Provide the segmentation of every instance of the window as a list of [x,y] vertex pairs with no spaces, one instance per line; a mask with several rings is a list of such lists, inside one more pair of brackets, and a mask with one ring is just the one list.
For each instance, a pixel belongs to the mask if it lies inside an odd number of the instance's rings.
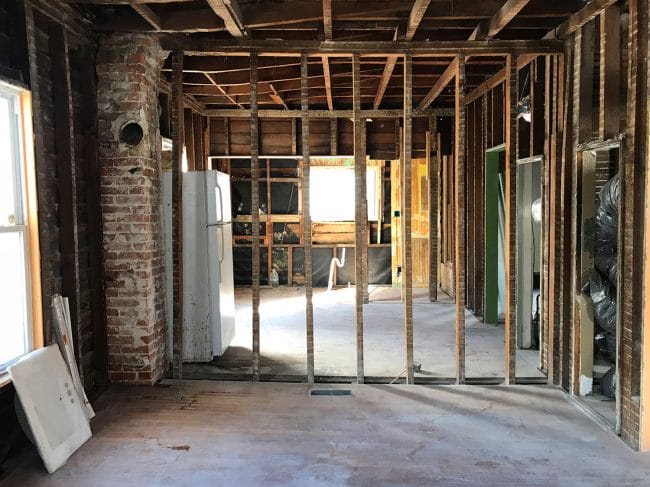
[[0,263],[2,270],[0,274],[0,309],[2,313],[0,324],[0,370],[19,357],[32,349],[32,315],[29,266],[26,187],[25,182],[22,109],[21,91],[4,85],[0,85]]
[[[345,167],[315,166],[310,168],[310,214],[313,221],[355,221],[355,183],[353,167]],[[373,167],[367,167],[366,174],[366,179],[368,210],[368,220],[377,222],[378,216],[377,191],[377,169]]]

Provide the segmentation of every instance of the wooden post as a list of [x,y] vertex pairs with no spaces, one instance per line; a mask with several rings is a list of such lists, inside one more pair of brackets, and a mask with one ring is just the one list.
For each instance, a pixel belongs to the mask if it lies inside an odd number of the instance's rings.
[[[429,249],[430,266],[429,267],[429,298],[431,302],[437,301],[438,297],[438,236],[439,182],[438,177],[439,167],[438,163],[440,149],[437,134],[437,120],[435,116],[429,117],[429,134],[428,138],[429,148],[427,155],[429,162]],[[435,151],[435,155],[430,153]]]
[[330,121],[330,155],[337,155],[338,138],[337,119],[333,117]]
[[[41,199],[46,198],[48,193],[46,164],[44,134],[43,125],[44,115],[41,105],[41,93],[37,59],[36,34],[33,13],[34,9],[31,4],[25,3],[25,11],[29,64],[30,87],[32,94],[32,101],[34,150],[36,169],[36,187]],[[49,310],[53,293],[52,258],[50,247],[50,227],[47,216],[48,210],[46,205],[40,204],[38,208],[38,233],[41,270],[41,282],[42,310]],[[51,344],[52,332],[50,312],[43,312],[43,336],[33,339]]]
[[258,55],[254,50],[250,55],[250,105],[251,109],[250,128],[251,183],[252,242],[252,344],[253,364],[252,362],[253,381],[260,381],[260,316],[259,312],[260,298],[260,237],[259,226],[260,222],[259,211],[260,207],[259,194],[259,174],[260,170],[259,157],[258,80]]
[[629,0],[629,61],[627,99],[626,135],[621,166],[621,198],[620,205],[621,225],[619,253],[619,298],[620,320],[617,395],[620,399],[620,432],[622,439],[635,448],[646,450],[650,448],[649,425],[648,382],[648,342],[643,339],[648,337],[649,322],[639,319],[647,315],[647,288],[643,287],[648,281],[649,268],[643,269],[645,227],[647,227],[648,211],[644,194],[648,177],[648,133],[649,129],[648,110],[648,76],[649,8],[647,0]]
[[[643,299],[643,324],[640,338],[642,350],[640,370],[640,389],[639,450],[643,452],[650,450],[650,313],[650,303],[648,299]],[[646,222],[643,226],[644,238],[643,291],[646,296],[650,286],[650,227]],[[645,124],[639,119],[640,127],[645,130],[645,135],[641,132],[637,151],[645,147],[646,159],[646,165],[645,169],[647,172],[647,157],[650,144],[650,110],[647,99],[650,86],[646,86],[645,114],[641,113],[641,118],[645,116]],[[644,0],[645,4],[644,10],[645,14],[645,27],[642,23],[644,19],[643,15],[637,15],[640,21],[638,36],[648,38],[648,11],[650,7],[648,0]],[[641,59],[645,53],[646,59],[645,67],[641,62],[640,66],[645,68],[645,73],[639,73],[640,79],[650,80],[650,64],[646,63],[650,45],[640,51]],[[646,171],[645,186],[645,218],[647,222],[650,196],[650,178]],[[643,104],[640,104],[639,109],[644,109]]]
[[455,81],[455,145],[454,149],[456,161],[455,168],[455,257],[454,271],[455,275],[456,349],[456,379],[458,384],[465,384],[465,296],[466,292],[465,279],[466,250],[465,243],[466,238],[465,217],[465,132],[466,128],[465,121],[465,56],[461,54],[458,58],[458,66]]
[[[230,127],[229,118],[223,118],[224,126],[224,151],[225,155],[230,155]],[[231,174],[230,159],[225,159],[224,161],[225,167],[221,170]]]
[[312,274],[312,235],[310,211],[310,176],[309,113],[308,72],[308,56],[304,52],[301,56],[301,103],[302,115],[301,119],[302,135],[302,192],[304,225],[303,229],[304,235],[304,258],[305,280],[306,310],[307,369],[307,383],[314,383],[314,338]]
[[[595,30],[595,24],[592,20],[577,30],[575,36],[575,53],[573,69],[574,74],[573,109],[573,134],[571,204],[571,261],[570,302],[571,316],[573,324],[571,338],[571,364],[572,376],[570,392],[585,395],[591,392],[591,381],[581,380],[581,374],[587,374],[581,354],[582,348],[580,344],[582,332],[581,325],[587,317],[584,312],[585,302],[581,299],[582,277],[581,261],[582,253],[578,247],[582,242],[580,236],[582,207],[588,199],[594,199],[594,194],[582,193],[582,155],[577,149],[577,145],[591,140],[593,133],[593,81]],[[592,380],[592,371],[584,376]]]
[[600,15],[600,54],[599,67],[600,71],[599,100],[599,140],[606,140],[616,137],[620,130],[620,59],[621,55],[620,22],[620,7],[616,4],[604,9]]
[[360,111],[360,63],[359,54],[354,53],[352,59],[353,81],[354,146],[355,172],[355,255],[356,325],[357,380],[359,384],[364,382],[363,329],[363,306],[364,302],[363,289],[363,263],[362,256],[366,246],[364,223],[367,219],[367,214],[364,215],[365,185],[366,162],[363,139],[365,128],[365,123],[362,119]]
[[560,253],[561,257],[560,302],[560,311],[561,315],[560,322],[560,382],[562,387],[568,390],[571,382],[570,345],[572,315],[571,314],[571,258],[570,254],[571,246],[571,234],[570,225],[566,223],[571,221],[571,190],[573,139],[573,133],[571,129],[573,106],[573,76],[574,42],[573,37],[567,44],[565,58],[565,73],[563,87],[562,141],[561,180],[561,214],[560,218],[565,223],[560,225],[560,238],[561,242]]
[[410,54],[405,54],[404,59],[404,118],[403,131],[404,177],[403,181],[404,197],[402,209],[402,232],[403,238],[402,247],[403,259],[402,273],[403,277],[402,283],[404,291],[404,318],[406,383],[414,384],[413,330],[413,273],[411,228],[412,188],[411,182],[412,176],[412,92],[412,59]]
[[79,366],[79,374],[83,384],[84,378],[81,320],[81,300],[78,235],[78,209],[76,165],[74,137],[74,126],[67,31],[58,24],[50,30],[52,65],[52,95],[54,102],[54,121],[56,148],[56,164],[59,200],[61,255],[62,294],[69,298],[75,353]]
[[172,143],[172,260],[174,264],[173,275],[173,310],[172,314],[173,332],[173,377],[177,379],[182,378],[183,331],[183,253],[182,230],[182,166],[184,118],[182,97],[183,67],[183,51],[173,51],[172,56],[172,97],[171,118],[172,126],[171,131]]
[[514,384],[516,373],[516,237],[516,170],[517,148],[517,67],[516,58],[511,55],[506,55],[506,77],[504,90],[505,108],[505,134],[506,154],[505,179],[505,308],[505,384]]

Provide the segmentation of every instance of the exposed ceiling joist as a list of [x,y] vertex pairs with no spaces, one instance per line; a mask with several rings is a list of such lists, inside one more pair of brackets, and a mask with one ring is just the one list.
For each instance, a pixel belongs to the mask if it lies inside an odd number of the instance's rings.
[[438,97],[443,90],[451,81],[456,75],[458,68],[458,58],[455,58],[442,75],[438,79],[434,85],[417,107],[420,109],[425,109],[430,106],[433,101]]
[[476,28],[480,31],[479,35],[484,32],[484,37],[477,36],[476,40],[484,38],[490,39],[493,38],[502,30],[518,15],[521,10],[529,4],[530,0],[508,0],[496,13],[490,20],[485,28]]
[[237,0],[207,0],[209,5],[218,16],[222,18],[229,33],[234,37],[239,38],[246,37],[247,34],[242,17],[241,10]]
[[322,6],[323,10],[323,21],[325,40],[332,40],[333,36],[332,17],[332,0],[323,0]]
[[212,75],[208,73],[204,73],[204,76],[216,87],[218,91],[232,103],[242,109],[245,107],[242,104],[238,103],[236,99],[232,96],[228,94],[224,87],[221,86]]
[[422,20],[431,1],[432,0],[416,0],[410,12],[408,20],[407,27],[406,31],[404,35],[404,40],[409,41],[413,39],[414,35],[418,28]]
[[283,106],[285,110],[288,110],[289,108],[284,100],[277,91],[274,87],[273,84],[269,83],[268,85],[271,91],[269,95],[273,100],[276,104]]
[[[574,32],[583,25],[592,20],[604,10],[618,1],[616,0],[594,0],[577,12],[555,29],[548,32],[543,38],[543,40],[558,39],[563,39]],[[470,103],[505,80],[506,73],[504,68],[476,88],[466,96],[466,104]],[[517,58],[517,67],[520,69],[533,60],[538,56],[531,54],[527,54]]]
[[[323,21],[325,40],[330,42],[333,38],[332,15],[332,4],[331,0],[323,0],[322,7],[323,5]],[[334,108],[331,85],[331,76],[329,62],[329,58],[323,55],[322,59],[322,63],[328,109],[333,110]]]
[[[431,0],[416,0],[410,12],[406,31],[402,40],[411,41],[420,24],[429,5]],[[379,108],[385,92],[397,62],[397,56],[390,56],[387,60],[382,77],[380,81],[376,95],[373,104],[375,110]],[[399,27],[395,30],[394,41],[400,40]]]
[[132,4],[131,7],[136,12],[145,20],[157,31],[162,31],[162,25],[159,17],[148,5],[144,4]]

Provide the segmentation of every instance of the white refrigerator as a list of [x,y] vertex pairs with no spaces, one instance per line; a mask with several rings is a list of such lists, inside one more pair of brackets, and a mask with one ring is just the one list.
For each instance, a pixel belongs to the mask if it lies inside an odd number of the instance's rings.
[[[215,171],[194,171],[183,173],[183,360],[187,362],[208,362],[224,353],[234,338],[235,330],[235,316],[230,189],[230,178],[228,174]],[[165,172],[163,184],[167,294],[168,336],[168,351],[172,351],[172,271],[171,238],[171,172]]]

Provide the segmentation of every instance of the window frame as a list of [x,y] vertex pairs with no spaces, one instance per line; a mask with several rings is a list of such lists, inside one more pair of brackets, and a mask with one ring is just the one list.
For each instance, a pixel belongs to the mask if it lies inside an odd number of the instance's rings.
[[[31,241],[34,235],[30,226],[30,193],[35,192],[29,187],[28,179],[33,171],[29,171],[27,161],[34,158],[29,141],[32,133],[31,126],[31,98],[30,93],[23,89],[0,81],[0,97],[7,100],[11,114],[9,138],[12,145],[12,173],[14,192],[14,210],[15,222],[11,224],[0,223],[0,234],[17,234],[20,238],[23,264],[24,306],[24,340],[25,346],[23,352],[5,362],[0,363],[0,372],[4,370],[25,355],[42,345],[42,337],[36,340],[35,313],[34,299],[36,294],[40,297],[40,292],[34,293],[33,265],[34,259],[34,248]],[[41,279],[36,279],[39,286]],[[38,323],[42,326],[40,318]]]

